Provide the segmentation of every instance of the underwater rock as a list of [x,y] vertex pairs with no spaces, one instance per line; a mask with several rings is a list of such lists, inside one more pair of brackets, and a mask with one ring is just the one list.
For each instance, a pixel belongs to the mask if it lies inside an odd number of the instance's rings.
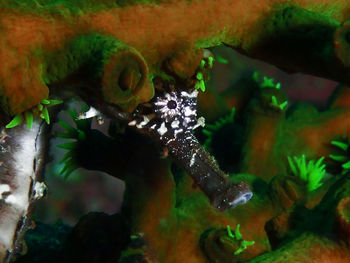
[[272,248],[276,248],[283,240],[287,232],[291,230],[290,229],[289,220],[291,211],[286,211],[288,212],[284,212],[268,221],[265,226],[265,229],[267,234],[269,238],[270,243],[272,247]]
[[348,85],[345,85],[342,84],[338,85],[328,100],[327,103],[330,109],[334,108],[343,107],[349,107],[350,105],[350,89]]
[[201,239],[201,247],[203,252],[206,256],[208,258],[209,262],[222,263],[230,262],[231,263],[239,262],[240,258],[240,255],[235,255],[235,251],[239,250],[239,242],[230,238],[227,233],[227,229],[219,228],[217,229],[212,229],[208,230],[202,234]]
[[336,230],[338,237],[342,240],[349,246],[350,244],[350,196],[348,196],[341,199],[336,208]]
[[341,246],[332,240],[325,237],[316,234],[311,232],[306,232],[275,250],[268,253],[263,254],[245,263],[348,263],[350,254],[348,250],[343,246]]
[[350,41],[349,37],[350,29],[350,20],[345,20],[340,27],[338,27],[334,34],[334,49],[336,57],[343,63],[345,67],[349,67],[350,65],[349,55],[350,53]]
[[62,249],[62,245],[71,230],[71,227],[62,223],[62,221],[58,221],[53,224],[46,224],[39,222],[35,222],[35,227],[27,231],[25,238],[25,242],[28,248],[27,254],[17,259],[15,263],[43,263],[52,262],[54,258],[58,258]]
[[289,176],[279,175],[276,176],[270,181],[269,186],[268,194],[270,198],[277,210],[281,209],[286,212],[290,207],[292,207],[296,200],[300,200],[304,202],[306,201],[306,188],[298,178],[294,176]]
[[297,228],[302,228],[304,223],[308,221],[307,218],[310,212],[303,204],[297,201],[289,210],[283,212],[266,222],[265,226],[265,230],[268,236],[269,241],[271,245],[272,249],[276,249],[287,240],[293,239],[299,229]]

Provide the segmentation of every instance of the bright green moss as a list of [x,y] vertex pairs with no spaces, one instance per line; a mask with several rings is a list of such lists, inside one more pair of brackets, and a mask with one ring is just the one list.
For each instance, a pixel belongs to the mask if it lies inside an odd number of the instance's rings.
[[13,9],[18,11],[29,12],[40,14],[45,13],[53,14],[57,14],[62,16],[77,15],[81,14],[87,11],[95,11],[103,9],[107,9],[117,5],[112,1],[107,2],[105,1],[91,0],[93,1],[80,0],[76,0],[72,1],[68,0],[12,0],[10,1],[1,1],[0,4],[1,7],[6,8]]
[[90,34],[76,37],[75,39],[67,43],[65,47],[58,52],[53,52],[51,53],[45,52],[40,49],[37,50],[37,56],[42,56],[45,62],[42,66],[42,78],[45,84],[50,83],[64,79],[65,77],[79,69],[83,64],[84,70],[89,76],[97,77],[102,72],[104,64],[113,52],[117,52],[119,49],[127,46],[123,43],[110,36],[103,36],[99,34]]

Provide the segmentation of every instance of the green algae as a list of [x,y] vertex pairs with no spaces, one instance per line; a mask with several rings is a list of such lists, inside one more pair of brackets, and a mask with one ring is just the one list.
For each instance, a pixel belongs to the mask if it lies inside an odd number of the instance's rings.
[[7,8],[18,11],[40,14],[46,13],[60,15],[65,17],[71,15],[78,15],[82,14],[86,12],[90,12],[101,10],[107,10],[116,7],[121,7],[121,8],[132,5],[143,4],[158,4],[162,2],[167,2],[167,0],[106,0],[108,1],[92,0],[88,1],[84,0],[73,0],[75,1],[67,0],[16,0],[6,1],[2,0],[4,1],[0,1],[0,7]]
[[[97,77],[102,71],[104,65],[113,52],[117,52],[118,49],[126,47],[126,44],[123,43],[110,36],[105,36],[95,33],[79,36],[74,39],[67,42],[64,48],[57,52],[46,52],[39,49],[37,51],[37,56],[42,56],[45,62],[42,66],[42,78],[45,84],[61,80],[68,76],[71,73],[75,72],[83,65],[85,70],[90,76]],[[58,61],[61,63],[56,63]]]
[[7,8],[19,12],[41,14],[46,14],[59,15],[65,17],[72,15],[77,15],[81,14],[90,10],[95,11],[111,8],[118,5],[111,1],[107,2],[103,2],[96,0],[89,1],[81,0],[76,0],[72,1],[66,0],[14,0],[12,1],[0,1],[0,7]]

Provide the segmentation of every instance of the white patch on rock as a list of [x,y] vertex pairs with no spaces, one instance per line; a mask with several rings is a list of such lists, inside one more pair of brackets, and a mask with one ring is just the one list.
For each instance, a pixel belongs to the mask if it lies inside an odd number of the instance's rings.
[[194,90],[190,93],[189,93],[185,91],[183,91],[181,92],[181,96],[191,98],[196,98],[198,95],[198,90]]
[[47,191],[47,187],[44,182],[36,182],[34,186],[34,199],[39,199],[43,197],[44,196],[46,191]]
[[167,132],[167,129],[164,122],[163,122],[160,127],[161,128],[157,129],[158,133],[162,136]]
[[151,119],[147,116],[143,116],[143,122],[142,120],[141,125],[146,125]]
[[94,108],[90,106],[89,110],[85,112],[80,113],[77,118],[79,120],[91,118],[96,116],[100,115],[100,112]]
[[198,90],[193,90],[193,92],[189,94],[189,96],[188,97],[192,98],[196,98],[198,95]]
[[184,111],[184,115],[187,116],[196,115],[196,111],[191,109],[191,107],[187,106],[189,107],[185,107]]
[[130,126],[135,126],[137,122],[135,121],[137,120],[132,120],[134,121],[131,121],[127,124]]
[[179,128],[179,126],[180,122],[178,120],[175,120],[171,123],[171,127],[175,129],[178,128]]
[[185,117],[184,121],[187,123],[191,122],[191,118]]
[[174,131],[174,135],[176,139],[178,133],[182,133],[183,131],[183,129],[178,129]]
[[190,167],[192,167],[194,165],[196,156],[197,154],[197,152],[193,154],[190,161]]
[[199,119],[198,117],[197,124],[192,128],[195,129],[201,126],[201,127],[205,127],[205,118],[204,117],[200,117]]
[[5,198],[5,202],[8,204],[13,205],[11,206],[17,207],[21,206],[23,204],[22,200],[17,198],[13,195],[11,195],[13,194],[9,195]]

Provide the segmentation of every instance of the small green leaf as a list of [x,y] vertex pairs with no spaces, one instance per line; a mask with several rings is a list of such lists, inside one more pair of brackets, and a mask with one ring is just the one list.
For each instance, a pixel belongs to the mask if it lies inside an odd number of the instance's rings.
[[46,99],[45,99],[41,100],[42,105],[43,104],[47,104],[46,105],[50,104],[50,101]]
[[208,61],[209,68],[212,68],[213,67],[214,57],[210,57],[209,56]]
[[60,104],[64,103],[63,102],[62,100],[52,99],[53,100],[49,100],[49,104],[50,106],[54,106]]
[[62,159],[61,159],[59,163],[61,164],[65,162],[67,160],[71,158],[72,158],[72,154],[69,150],[68,152],[66,152]]
[[[321,157],[317,160],[317,161],[315,165],[317,166],[315,167],[319,167],[322,163],[325,157],[323,156]],[[323,167],[322,165],[321,169]]]
[[45,119],[46,123],[49,124],[50,124],[50,119],[49,114],[47,108],[48,107],[43,107],[42,112],[43,119]]
[[347,162],[341,166],[345,169],[350,169],[350,161]]
[[254,81],[259,82],[259,72],[258,71],[254,71],[253,75],[252,76],[253,80],[256,80]]
[[78,140],[82,141],[86,139],[86,135],[84,131],[80,130],[77,130],[78,134]]
[[206,62],[203,58],[200,63],[200,67],[202,70],[205,66]]
[[263,83],[261,83],[260,87],[262,88],[275,87],[274,82],[273,84],[274,80],[273,78],[267,78],[265,75],[263,78]]
[[204,92],[205,90],[205,83],[203,79],[199,81],[196,81],[195,88],[195,89],[199,89]]
[[338,141],[331,141],[331,144],[340,148],[345,151],[347,151],[347,150],[349,146],[348,144]]
[[205,88],[206,89],[204,80],[202,79],[200,82],[200,88],[202,92],[205,92]]
[[56,147],[68,150],[72,150],[76,149],[77,145],[77,143],[75,142],[72,142],[68,143],[64,143],[56,146]]
[[220,63],[224,64],[228,64],[228,60],[222,57],[216,55],[215,58],[215,60],[219,62]]
[[242,247],[244,246],[240,247],[234,252],[234,255],[238,255],[242,253],[246,248],[247,247]]
[[279,105],[279,108],[282,110],[284,110],[287,105],[288,105],[288,101],[286,101],[282,103]]
[[[67,135],[68,135],[72,138],[76,138],[77,134],[77,133],[76,129],[71,126],[67,123],[63,121],[58,121],[58,124],[62,127],[67,131]],[[67,137],[62,137],[65,138]]]
[[212,136],[212,132],[208,130],[203,129],[202,131],[203,133],[204,134],[208,136]]
[[196,75],[197,80],[202,80],[203,78],[203,73],[202,72],[198,72]]
[[271,105],[275,107],[279,107],[279,105],[277,101],[277,98],[274,96],[272,96],[271,99],[272,100]]
[[249,241],[245,240],[243,241],[246,246],[250,246],[255,244],[255,241]]
[[78,118],[78,114],[76,110],[74,109],[72,110],[67,110],[67,112],[74,121],[76,121]]
[[33,115],[31,111],[26,111],[25,113],[25,117],[28,129],[30,130],[32,128],[33,120]]
[[235,231],[235,235],[237,240],[241,240],[242,238],[242,234],[240,232],[240,224],[237,224]]
[[336,155],[331,155],[333,154],[329,155],[330,158],[334,160],[339,162],[343,162],[347,161],[347,157],[346,156]]
[[43,106],[40,102],[37,106],[38,110],[41,111],[43,110]]
[[63,175],[64,179],[67,179],[70,174],[75,170],[76,170],[76,167],[73,161],[71,160],[70,160],[66,162],[63,167],[59,173],[62,175]]
[[229,237],[234,239],[235,237],[233,234],[229,225],[227,225],[227,234]]
[[12,128],[15,127],[19,125],[23,122],[23,118],[22,114],[19,114],[17,115],[12,119],[10,123],[9,123],[4,127],[8,128]]

